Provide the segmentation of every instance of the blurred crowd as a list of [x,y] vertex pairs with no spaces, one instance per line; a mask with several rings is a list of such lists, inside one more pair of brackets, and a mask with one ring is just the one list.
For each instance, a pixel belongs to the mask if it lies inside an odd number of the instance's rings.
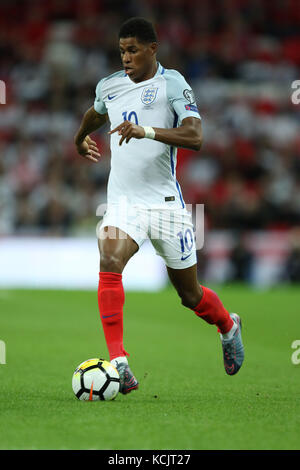
[[192,86],[203,121],[204,143],[200,153],[181,149],[178,155],[178,176],[186,203],[205,203],[206,225],[208,229],[288,229],[300,224],[300,107],[291,102],[292,82],[300,78],[300,0],[129,0],[125,2],[121,0],[0,0],[0,79],[6,83],[6,104],[0,104],[0,235],[23,234],[47,234],[62,235],[95,232],[97,205],[106,201],[106,187],[110,164],[109,144],[106,127],[94,135],[102,155],[101,163],[95,164],[85,161],[75,153],[73,138],[84,112],[93,104],[96,84],[101,78],[122,68],[118,48],[118,31],[123,21],[132,16],[143,16],[154,22],[160,42],[158,59],[165,67],[179,70]]

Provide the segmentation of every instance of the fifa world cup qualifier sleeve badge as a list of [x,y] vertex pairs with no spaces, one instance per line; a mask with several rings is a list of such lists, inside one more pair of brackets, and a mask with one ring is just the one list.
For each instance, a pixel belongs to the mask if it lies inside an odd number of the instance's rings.
[[190,89],[185,89],[183,92],[183,94],[185,98],[188,102],[190,104],[186,104],[185,107],[186,110],[195,112],[199,114],[198,108],[197,108],[195,96],[192,90]]
[[193,91],[190,89],[185,89],[183,92],[183,94],[187,101],[191,104],[195,103],[195,97]]

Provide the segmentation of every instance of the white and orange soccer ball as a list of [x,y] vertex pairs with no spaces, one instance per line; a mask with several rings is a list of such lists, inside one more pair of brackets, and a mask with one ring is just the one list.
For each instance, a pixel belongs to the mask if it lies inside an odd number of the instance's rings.
[[90,401],[107,400],[105,401],[113,400],[118,394],[120,386],[120,378],[117,369],[109,362],[103,359],[95,358],[84,361],[78,366],[75,371],[72,378],[72,386],[74,393],[79,400]]

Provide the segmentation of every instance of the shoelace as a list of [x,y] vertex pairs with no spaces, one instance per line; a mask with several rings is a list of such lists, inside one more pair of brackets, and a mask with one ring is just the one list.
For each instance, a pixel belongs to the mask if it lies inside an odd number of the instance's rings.
[[126,368],[126,364],[119,364],[117,369],[119,373],[120,376],[122,376],[122,379],[125,378]]
[[118,370],[120,377],[120,382],[124,384],[123,385],[127,384],[129,376],[128,369],[126,368],[128,368],[127,364],[126,364],[119,365]]

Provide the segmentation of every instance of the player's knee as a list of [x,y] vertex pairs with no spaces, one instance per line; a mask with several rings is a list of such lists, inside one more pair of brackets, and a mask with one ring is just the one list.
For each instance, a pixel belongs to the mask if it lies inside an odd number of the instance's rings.
[[120,257],[113,254],[105,254],[105,253],[100,255],[100,269],[101,271],[110,272],[122,273],[122,272],[124,268],[124,263],[122,259]]

